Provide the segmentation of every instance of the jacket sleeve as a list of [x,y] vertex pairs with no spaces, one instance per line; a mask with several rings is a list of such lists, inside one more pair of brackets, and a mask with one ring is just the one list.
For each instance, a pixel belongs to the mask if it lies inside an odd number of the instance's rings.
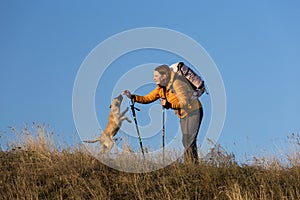
[[134,95],[133,94],[131,98],[135,100],[134,101],[139,103],[146,104],[151,103],[155,101],[160,98],[159,93],[159,91],[160,89],[158,85],[155,89],[146,95],[144,96]]
[[171,107],[174,109],[184,108],[188,107],[191,102],[190,102],[192,91],[191,91],[192,89],[190,85],[186,82],[180,79],[175,79],[173,83],[173,89],[176,96],[178,100],[176,103],[172,103]]

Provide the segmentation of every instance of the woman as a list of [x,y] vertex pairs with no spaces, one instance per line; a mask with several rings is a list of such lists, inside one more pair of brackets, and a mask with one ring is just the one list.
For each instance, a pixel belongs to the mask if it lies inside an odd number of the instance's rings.
[[155,89],[148,94],[144,96],[135,95],[135,94],[132,95],[130,91],[126,90],[122,91],[124,95],[136,102],[144,104],[150,103],[160,99],[161,105],[167,109],[172,108],[180,119],[180,123],[182,134],[182,142],[185,149],[184,157],[184,161],[191,160],[197,163],[198,159],[197,146],[196,142],[198,133],[203,116],[203,111],[201,103],[198,99],[192,99],[193,90],[190,85],[185,78],[175,73],[166,65],[161,65],[154,69],[154,80],[157,85]]

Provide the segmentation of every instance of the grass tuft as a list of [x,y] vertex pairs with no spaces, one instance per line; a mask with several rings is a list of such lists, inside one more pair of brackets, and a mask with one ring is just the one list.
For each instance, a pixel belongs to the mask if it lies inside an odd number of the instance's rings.
[[[52,133],[46,130],[45,126],[36,125],[33,131],[25,128],[18,132],[22,136],[22,140],[10,145],[7,151],[0,151],[0,199],[7,199],[224,199],[233,200],[262,199],[266,200],[275,199],[300,199],[300,164],[299,151],[286,154],[285,164],[278,159],[255,158],[252,164],[238,164],[235,160],[234,154],[228,153],[219,146],[212,148],[210,153],[197,164],[176,162],[159,170],[147,173],[127,173],[118,171],[108,167],[89,154],[83,146],[79,145],[75,147],[58,150],[53,141]],[[299,136],[291,135],[294,148],[299,149]]]

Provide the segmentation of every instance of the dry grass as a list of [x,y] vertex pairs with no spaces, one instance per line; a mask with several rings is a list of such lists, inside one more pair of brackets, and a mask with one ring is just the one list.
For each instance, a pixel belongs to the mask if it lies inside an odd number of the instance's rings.
[[[263,158],[257,158],[253,164],[237,164],[233,154],[228,154],[218,146],[212,150],[210,154],[197,164],[189,163],[175,163],[160,170],[148,173],[135,174],[122,172],[109,168],[87,153],[85,149],[79,145],[75,147],[57,150],[50,133],[42,126],[37,125],[34,132],[26,129],[20,131],[21,135],[27,135],[22,140],[10,146],[9,150],[0,152],[0,199],[7,199],[227,199],[231,200],[244,199],[300,199],[300,176],[299,153],[295,152],[286,156],[287,163],[283,164],[275,158],[267,160]],[[293,135],[295,147],[299,148],[297,137]]]

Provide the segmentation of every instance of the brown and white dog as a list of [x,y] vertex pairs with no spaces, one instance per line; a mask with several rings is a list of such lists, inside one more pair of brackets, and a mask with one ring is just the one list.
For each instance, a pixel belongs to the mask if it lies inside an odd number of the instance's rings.
[[113,138],[117,133],[119,130],[121,126],[123,121],[126,120],[131,124],[131,120],[126,116],[125,115],[128,110],[128,106],[121,114],[120,111],[120,106],[122,102],[123,98],[121,94],[118,97],[114,98],[110,106],[110,113],[108,118],[108,122],[106,127],[99,137],[93,140],[86,140],[82,142],[90,143],[94,143],[98,141],[100,141],[101,146],[101,150],[105,153],[109,152],[112,148],[114,144]]

